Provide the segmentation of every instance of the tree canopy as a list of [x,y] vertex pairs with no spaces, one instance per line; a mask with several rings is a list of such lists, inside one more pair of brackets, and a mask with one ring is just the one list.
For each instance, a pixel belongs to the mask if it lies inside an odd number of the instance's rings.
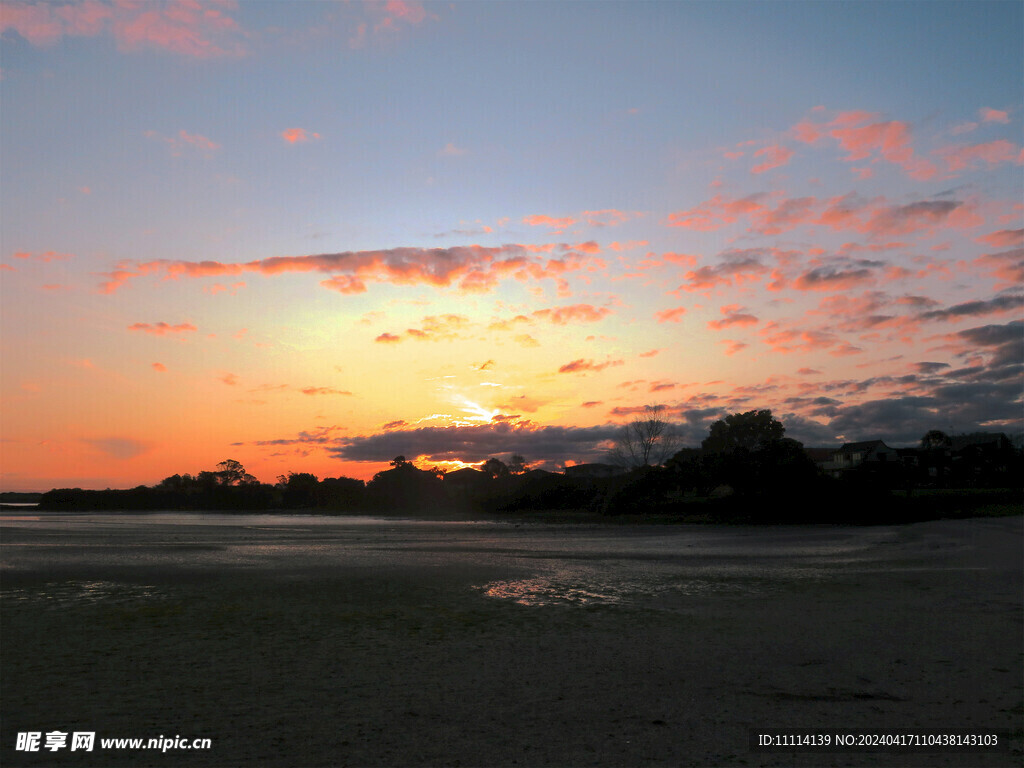
[[783,439],[786,430],[781,422],[774,418],[770,410],[753,410],[743,413],[732,414],[715,422],[710,428],[709,435],[702,443],[702,448],[706,453],[719,454],[733,453],[739,450],[754,451],[762,446]]

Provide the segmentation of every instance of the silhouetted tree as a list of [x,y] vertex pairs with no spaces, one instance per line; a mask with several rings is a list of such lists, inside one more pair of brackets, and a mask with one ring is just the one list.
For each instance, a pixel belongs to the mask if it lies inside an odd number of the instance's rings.
[[256,478],[246,472],[244,466],[236,460],[232,459],[228,459],[219,463],[217,474],[220,480],[220,484],[226,486],[232,486],[255,483],[258,482]]
[[497,479],[507,477],[509,473],[509,468],[500,460],[492,457],[486,460],[482,466],[482,470],[488,474],[493,479]]
[[609,461],[620,466],[635,468],[662,464],[675,453],[679,445],[679,437],[674,426],[661,416],[665,406],[648,404],[645,408],[645,415],[636,419],[621,429],[609,454]]
[[694,491],[699,495],[706,495],[710,493],[719,481],[712,469],[715,457],[704,454],[700,449],[692,448],[682,448],[666,462],[666,467],[670,472],[673,480],[681,491]]
[[951,447],[952,442],[949,436],[943,431],[936,429],[931,429],[920,439],[920,447],[925,450],[940,449],[947,449]]
[[321,502],[320,483],[315,474],[290,472],[287,477],[281,476],[279,480],[284,487],[282,503],[286,508],[305,508],[319,506]]
[[326,478],[320,482],[321,503],[325,506],[337,510],[356,510],[362,508],[365,502],[365,483],[361,480],[345,477]]
[[702,448],[706,453],[719,454],[728,454],[740,449],[752,451],[762,444],[774,440],[779,440],[784,437],[785,429],[781,422],[774,418],[770,410],[757,410],[743,413],[732,414],[712,424],[709,435],[702,443]]
[[442,498],[442,488],[441,481],[434,473],[419,469],[399,455],[391,464],[393,468],[377,473],[366,487],[366,497],[369,504],[380,511],[404,511],[420,509],[436,506]]
[[527,464],[525,458],[520,454],[516,453],[511,455],[508,466],[508,471],[514,475],[521,475],[527,470]]

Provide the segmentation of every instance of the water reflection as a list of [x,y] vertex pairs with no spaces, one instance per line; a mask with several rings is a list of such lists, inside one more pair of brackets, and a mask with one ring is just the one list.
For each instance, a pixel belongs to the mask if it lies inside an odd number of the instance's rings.
[[555,578],[538,577],[527,579],[495,581],[480,588],[486,597],[510,600],[520,605],[531,606],[544,606],[560,604],[618,604],[623,598],[613,589],[596,590],[594,585],[583,586]]
[[[520,605],[537,607],[557,605],[613,605],[636,604],[657,597],[697,597],[713,595],[724,596],[747,596],[777,591],[783,588],[783,581],[764,578],[730,578],[724,573],[705,577],[682,574],[656,574],[631,572],[623,567],[607,573],[561,570],[548,575],[537,575],[526,578],[493,581],[478,587],[485,597],[510,601]],[[803,578],[821,576],[809,573],[800,574]]]

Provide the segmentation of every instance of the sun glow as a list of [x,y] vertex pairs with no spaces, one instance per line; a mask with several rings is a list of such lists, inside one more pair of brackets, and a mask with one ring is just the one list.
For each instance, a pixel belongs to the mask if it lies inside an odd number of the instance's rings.
[[461,421],[457,419],[453,420],[452,424],[456,426],[462,426],[477,423],[490,423],[501,411],[497,409],[489,410],[461,395],[457,395],[453,397],[453,402],[461,406],[464,413],[470,414],[467,419]]

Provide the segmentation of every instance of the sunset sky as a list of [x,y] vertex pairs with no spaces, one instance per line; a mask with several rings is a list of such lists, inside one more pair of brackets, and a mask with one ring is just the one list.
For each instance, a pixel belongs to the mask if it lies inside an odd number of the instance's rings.
[[128,487],[238,459],[264,483],[290,471],[368,479],[396,455],[451,468],[518,451],[537,467],[600,460],[617,428],[649,404],[661,404],[694,446],[723,414],[767,407],[807,446],[883,437],[891,446],[917,441],[928,429],[1021,431],[1024,356],[1023,5],[1017,2],[463,2],[8,2],[0,3],[0,282],[2,286],[0,491]]

